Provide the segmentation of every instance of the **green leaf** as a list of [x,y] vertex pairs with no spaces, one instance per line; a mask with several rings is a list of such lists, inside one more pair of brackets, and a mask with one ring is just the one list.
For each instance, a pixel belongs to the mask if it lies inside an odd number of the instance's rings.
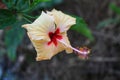
[[33,0],[33,4],[39,4],[41,2],[47,2],[52,0]]
[[110,25],[111,24],[117,24],[120,20],[120,18],[118,17],[114,18],[110,18],[100,22],[99,24],[98,22],[97,28],[99,29]]
[[33,0],[32,5],[31,3],[31,7],[36,7],[36,5],[41,4],[39,3],[48,2],[52,0]]
[[23,12],[30,12],[37,9],[41,7],[41,5],[40,7],[41,3],[47,3],[52,1],[50,0],[33,0],[31,4],[31,2],[29,2],[30,4],[29,8],[22,11]]
[[12,15],[14,14],[10,11],[6,9],[0,9],[0,29],[3,29],[9,26],[10,26],[15,23],[16,19],[15,15]]
[[12,5],[12,0],[2,0],[2,2],[8,7],[6,8],[11,8],[13,4]]
[[71,27],[71,30],[74,30],[80,33],[86,37],[90,40],[93,41],[94,39],[94,38],[90,30],[87,26],[87,25],[83,19],[78,17],[76,17],[76,24]]
[[119,7],[115,4],[111,3],[110,6],[110,7],[115,13],[120,14],[120,7]]
[[17,10],[21,12],[22,11],[27,9],[30,8],[30,0],[17,0],[17,2],[15,6]]
[[[23,12],[31,12],[35,10],[39,9],[43,10],[41,9],[46,8],[53,7],[55,5],[59,4],[63,2],[63,0],[34,0],[33,3],[32,3],[30,8],[26,10],[23,10]],[[40,2],[39,3],[39,1],[40,1]]]
[[25,29],[21,28],[21,24],[23,23],[18,22],[12,26],[14,27],[9,30],[6,30],[5,33],[5,42],[7,49],[8,56],[10,59],[10,60],[14,61],[16,58],[16,51],[18,46],[21,42],[24,36],[24,30]]
[[59,4],[63,2],[63,0],[53,0],[53,4]]
[[63,2],[63,0],[51,0],[51,1],[44,3],[46,2],[39,4],[41,5],[37,5],[41,8],[54,7],[52,6],[57,5]]

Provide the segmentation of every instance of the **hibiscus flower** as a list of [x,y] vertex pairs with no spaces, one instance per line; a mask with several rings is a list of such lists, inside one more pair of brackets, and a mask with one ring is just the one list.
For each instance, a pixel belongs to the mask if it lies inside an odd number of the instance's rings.
[[48,13],[42,12],[40,16],[41,17],[39,17],[31,24],[26,24],[22,26],[27,29],[27,33],[35,48],[37,52],[37,55],[36,60],[38,61],[42,60],[46,60],[50,59],[55,55],[64,50],[68,53],[72,53],[73,51],[74,50],[79,53],[81,54],[83,53],[83,54],[87,54],[87,52],[82,53],[81,51],[76,49],[71,46],[67,36],[67,32],[70,28],[72,25],[76,24],[76,20],[75,18],[63,13],[60,11],[58,11],[54,9],[54,10],[50,11],[52,12],[46,12]]

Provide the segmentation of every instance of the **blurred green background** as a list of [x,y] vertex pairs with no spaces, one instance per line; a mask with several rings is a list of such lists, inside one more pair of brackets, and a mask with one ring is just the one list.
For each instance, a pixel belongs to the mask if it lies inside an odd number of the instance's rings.
[[[64,0],[0,0],[0,80],[119,80],[120,70],[119,58],[120,50],[120,1],[118,0]],[[27,23],[32,23],[41,13],[41,11],[51,10],[54,9],[54,8],[74,17],[78,20],[77,21],[76,25],[72,26],[70,30],[68,32],[68,36],[72,45],[76,47],[84,46],[88,46],[91,50],[91,54],[90,54],[88,59],[87,60],[83,60],[79,58],[74,54],[69,54],[69,55],[64,52],[59,53],[50,60],[46,61],[35,61],[36,53],[36,52],[31,43],[27,35],[26,36],[26,31],[20,26]]]

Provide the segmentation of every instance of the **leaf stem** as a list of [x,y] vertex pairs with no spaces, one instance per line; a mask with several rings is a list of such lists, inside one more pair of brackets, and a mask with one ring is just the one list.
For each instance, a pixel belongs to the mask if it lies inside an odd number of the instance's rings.
[[25,16],[29,18],[31,18],[35,19],[39,16],[34,17],[26,14],[22,14]]
[[30,20],[23,16],[24,19],[30,23],[32,23]]

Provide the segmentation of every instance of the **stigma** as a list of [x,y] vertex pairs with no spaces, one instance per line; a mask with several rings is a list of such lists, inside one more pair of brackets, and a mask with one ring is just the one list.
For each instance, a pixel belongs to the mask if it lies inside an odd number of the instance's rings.
[[79,47],[81,48],[77,48],[77,50],[81,51],[79,52],[75,50],[74,49],[74,53],[78,55],[78,57],[80,57],[82,59],[88,59],[88,54],[89,54],[91,50],[89,48],[85,47]]

